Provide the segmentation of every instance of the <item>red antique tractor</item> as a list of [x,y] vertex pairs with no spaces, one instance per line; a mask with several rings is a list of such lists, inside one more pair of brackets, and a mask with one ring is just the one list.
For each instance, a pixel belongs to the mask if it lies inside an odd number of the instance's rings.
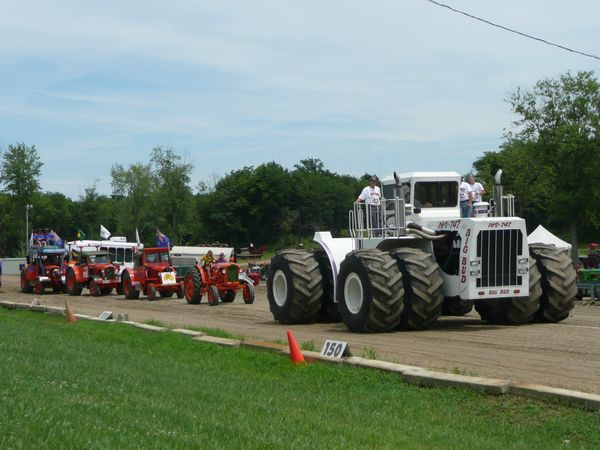
[[88,288],[91,296],[107,295],[111,293],[114,287],[118,295],[122,294],[121,281],[120,266],[113,263],[111,255],[107,251],[91,250],[83,250],[80,252],[74,253],[72,262],[69,265],[66,272],[66,286],[67,292],[71,295],[80,295],[84,287]]
[[596,243],[590,243],[588,246],[588,254],[584,261],[584,268],[591,269],[600,268],[600,245]]
[[138,299],[141,291],[147,296],[148,300],[152,300],[156,298],[158,292],[161,298],[169,298],[176,294],[178,298],[183,298],[183,277],[177,275],[176,269],[171,265],[169,249],[165,247],[153,247],[144,249],[134,257],[134,267],[124,269],[121,277],[122,291],[127,299]]
[[206,295],[209,305],[214,306],[218,305],[219,299],[225,303],[233,302],[236,296],[237,290],[242,290],[244,303],[249,304],[253,304],[255,295],[253,282],[247,275],[240,271],[240,266],[236,263],[226,262],[224,263],[217,263],[207,266],[203,266],[197,264],[187,271],[184,281],[186,301],[190,304],[196,304],[200,303],[202,296]]
[[28,251],[26,265],[21,272],[21,291],[27,293],[34,291],[38,295],[43,295],[46,288],[51,287],[54,292],[62,292],[64,288],[64,264],[63,257],[65,253],[65,249],[57,246],[31,246]]

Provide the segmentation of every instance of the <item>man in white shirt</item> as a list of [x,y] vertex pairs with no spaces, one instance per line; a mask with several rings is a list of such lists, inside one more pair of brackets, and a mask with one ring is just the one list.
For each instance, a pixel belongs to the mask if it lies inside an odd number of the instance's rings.
[[[354,203],[359,203],[364,202],[370,218],[370,227],[373,229],[381,228],[381,216],[380,212],[381,198],[381,191],[379,186],[377,186],[378,179],[376,176],[372,176],[369,180],[369,185],[364,188]],[[380,234],[380,230],[376,230],[374,234],[378,237]]]
[[471,217],[472,211],[473,192],[470,185],[465,181],[464,177],[461,177],[461,182],[459,186],[459,193],[460,207],[461,217]]
[[473,202],[479,202],[483,201],[482,197],[485,193],[484,188],[481,183],[475,181],[474,176],[470,174],[469,180],[469,184],[473,193]]

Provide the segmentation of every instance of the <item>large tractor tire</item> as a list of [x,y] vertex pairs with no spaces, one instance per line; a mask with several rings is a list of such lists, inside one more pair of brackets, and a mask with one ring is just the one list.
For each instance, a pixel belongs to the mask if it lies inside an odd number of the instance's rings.
[[34,285],[34,290],[35,294],[39,296],[44,295],[45,291],[45,287],[44,286],[40,280],[36,280],[35,287]]
[[76,280],[76,276],[73,269],[68,269],[66,276],[66,289],[68,294],[72,296],[80,295],[82,291],[83,287],[82,285],[78,284]]
[[254,285],[251,283],[244,283],[242,292],[243,294],[243,300],[245,304],[250,304],[254,303],[255,298],[255,294]]
[[467,314],[472,311],[474,305],[473,300],[464,300],[457,296],[452,297],[445,297],[442,308],[442,315],[449,316],[463,316]]
[[140,291],[134,287],[130,277],[129,272],[125,272],[122,277],[122,289],[126,299],[138,299],[140,295]]
[[211,284],[208,288],[207,297],[208,302],[210,306],[217,306],[219,303],[219,292],[216,286],[212,285]]
[[542,293],[540,303],[540,307],[536,318],[541,321],[546,322],[558,322],[567,318],[574,305],[574,301],[577,294],[576,279],[576,273],[571,258],[563,251],[553,246],[537,244],[529,247],[531,256],[536,260],[538,269],[541,275],[541,279]]
[[156,300],[157,296],[157,291],[156,286],[152,283],[148,283],[146,289],[146,295],[148,300],[151,301]]
[[330,261],[324,250],[320,249],[314,252],[314,256],[318,264],[323,279],[322,283],[323,295],[321,301],[321,307],[318,318],[319,322],[340,322],[341,318],[338,306],[334,301],[334,287],[333,272]]
[[21,291],[24,293],[31,293],[33,290],[33,285],[32,287],[27,277],[27,270],[25,269],[21,271]]
[[201,300],[202,294],[201,288],[202,282],[201,275],[198,268],[194,267],[188,270],[184,278],[184,291],[186,300],[188,304],[199,304]]
[[307,323],[312,323],[317,320],[321,309],[321,301],[323,294],[323,279],[317,262],[313,254],[302,250],[282,250],[271,260],[267,282],[267,292],[270,309],[275,320],[286,324]]
[[421,330],[433,324],[441,314],[444,297],[442,291],[443,282],[441,269],[433,257],[419,249],[404,248],[395,251],[392,255],[397,262],[402,275],[404,290],[404,307],[400,326],[404,329]]
[[396,327],[400,324],[403,307],[404,289],[403,285],[402,274],[395,259],[388,253],[375,249],[354,251],[348,254],[340,266],[339,281],[337,295],[342,320],[351,331],[366,332],[382,332],[390,330]]
[[475,308],[483,320],[491,324],[519,325],[528,323],[533,321],[540,306],[540,299],[542,294],[541,277],[540,273],[537,268],[535,259],[530,257],[529,266],[529,297],[517,297],[475,301]]
[[93,281],[91,281],[89,285],[89,288],[90,296],[95,297],[97,297],[101,295],[101,289],[99,285]]

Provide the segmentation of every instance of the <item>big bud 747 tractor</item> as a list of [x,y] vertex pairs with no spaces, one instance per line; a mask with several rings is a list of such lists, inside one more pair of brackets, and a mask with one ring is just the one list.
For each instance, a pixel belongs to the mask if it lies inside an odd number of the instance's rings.
[[84,286],[88,288],[91,296],[107,295],[111,293],[114,287],[119,295],[122,294],[121,282],[120,265],[113,263],[111,255],[106,251],[91,249],[80,249],[82,250],[73,254],[73,260],[66,272],[66,286],[67,292],[71,295],[80,295]]
[[[516,217],[489,217],[485,214],[470,218],[460,218],[458,190],[461,176],[454,172],[413,172],[382,179],[383,199],[380,206],[370,207],[358,203],[349,213],[349,238],[333,238],[329,232],[316,232],[314,238],[320,247],[317,251],[282,250],[272,259],[267,286],[270,308],[275,320],[285,323],[308,323],[320,320],[341,319],[351,331],[380,332],[395,329],[423,329],[432,325],[441,314],[462,315],[475,308],[483,320],[496,324],[523,324],[534,321],[558,322],[568,317],[576,294],[576,273],[568,255],[555,247],[541,244],[528,245],[524,219]],[[504,203],[498,179],[495,189],[495,214],[499,213]]]
[[145,248],[134,257],[134,267],[124,269],[121,277],[122,289],[126,299],[135,299],[139,298],[140,292],[144,292],[149,301],[156,298],[156,291],[164,298],[168,298],[176,294],[178,298],[183,298],[183,282],[182,277],[177,275],[176,269],[171,265],[169,249],[165,247],[153,247],[149,248]]

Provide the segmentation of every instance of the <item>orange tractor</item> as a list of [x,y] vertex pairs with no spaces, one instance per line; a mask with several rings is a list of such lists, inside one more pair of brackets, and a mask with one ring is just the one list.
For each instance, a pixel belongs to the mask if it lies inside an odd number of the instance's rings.
[[119,265],[113,263],[111,255],[107,251],[91,250],[83,250],[74,254],[66,272],[66,290],[71,296],[80,295],[84,287],[88,288],[91,296],[109,295],[115,288],[118,295],[122,294],[120,269]]
[[138,299],[141,291],[147,296],[148,300],[152,300],[156,298],[158,292],[161,298],[169,298],[176,294],[178,298],[183,298],[183,277],[178,276],[176,269],[172,266],[170,256],[169,249],[165,247],[153,247],[149,248],[145,248],[135,256],[133,268],[128,268],[124,269],[121,277],[122,291],[126,299]]
[[253,282],[245,273],[241,272],[239,264],[228,262],[222,263],[214,263],[207,266],[196,264],[186,272],[184,281],[186,301],[190,304],[198,304],[206,294],[209,305],[214,306],[218,305],[220,299],[224,303],[229,303],[234,301],[237,291],[242,290],[243,299],[245,304],[253,304],[255,295]]

